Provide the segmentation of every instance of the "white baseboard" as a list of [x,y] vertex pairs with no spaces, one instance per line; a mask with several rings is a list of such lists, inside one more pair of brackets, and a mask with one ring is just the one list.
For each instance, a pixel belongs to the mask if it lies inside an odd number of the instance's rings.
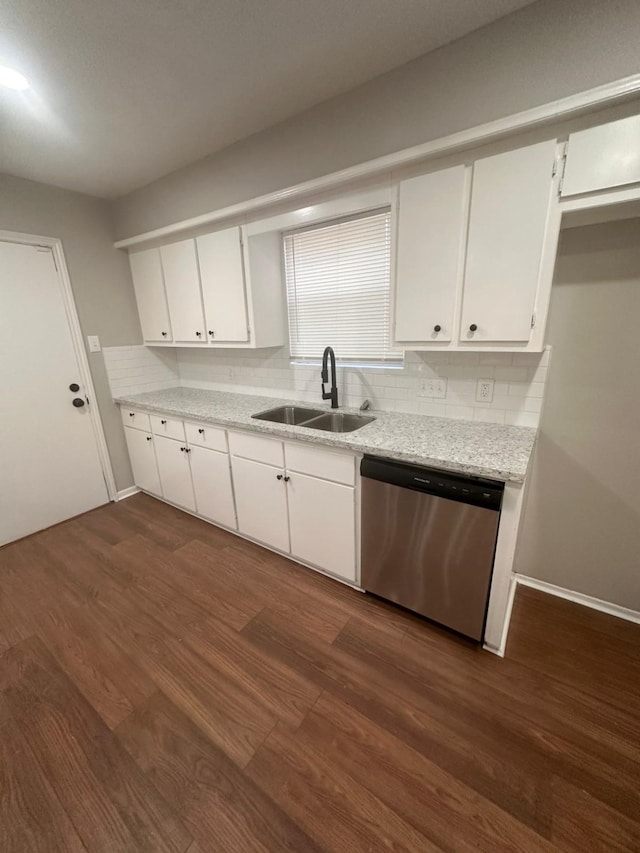
[[117,492],[115,500],[118,501],[125,499],[134,495],[140,492],[140,490],[137,486],[133,486],[126,489]]
[[573,602],[610,615],[632,622],[640,624],[640,612],[575,591],[569,590],[556,585],[523,575],[515,574],[514,577],[516,584],[526,586]]

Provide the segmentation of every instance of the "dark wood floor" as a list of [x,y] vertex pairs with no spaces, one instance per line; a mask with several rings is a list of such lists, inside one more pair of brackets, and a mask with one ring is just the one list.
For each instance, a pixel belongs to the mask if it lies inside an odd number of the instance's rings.
[[0,550],[0,852],[169,851],[173,853],[316,851],[452,851],[536,851],[640,851],[640,628],[528,590],[518,593],[507,660],[501,660],[448,633],[141,495],[100,509]]

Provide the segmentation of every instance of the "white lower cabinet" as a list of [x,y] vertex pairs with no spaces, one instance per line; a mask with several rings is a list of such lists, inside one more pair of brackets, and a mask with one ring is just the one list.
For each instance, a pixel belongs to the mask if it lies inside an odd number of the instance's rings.
[[326,571],[351,583],[357,583],[355,457],[351,454],[302,443],[287,442],[283,445],[280,441],[261,436],[230,432],[229,437],[239,532],[279,550],[290,553],[292,557]]
[[193,512],[196,508],[189,461],[189,455],[190,451],[183,442],[161,436],[155,435],[156,455],[163,497],[167,500]]
[[239,532],[282,551],[289,551],[289,536],[287,506],[287,493],[283,470],[264,463],[232,456],[232,468]]
[[190,423],[161,416],[123,410],[124,429],[136,486],[219,525],[228,528],[353,584],[358,584],[357,507],[357,473],[354,454],[296,441],[286,441],[245,432],[226,431],[220,427]]
[[154,437],[149,433],[136,428],[126,426],[124,431],[134,478],[135,485],[145,491],[158,495],[162,495],[154,445]]
[[291,471],[287,485],[287,490],[291,547],[292,555],[326,570],[351,582],[356,582],[355,501],[354,488],[297,473]]
[[236,529],[237,525],[228,453],[191,445],[189,457],[197,513],[216,523],[226,527]]

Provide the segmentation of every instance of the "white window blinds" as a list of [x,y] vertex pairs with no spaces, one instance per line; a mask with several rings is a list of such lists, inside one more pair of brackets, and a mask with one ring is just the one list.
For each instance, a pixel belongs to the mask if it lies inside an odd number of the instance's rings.
[[283,235],[288,306],[291,357],[320,359],[326,346],[332,346],[338,359],[343,361],[372,362],[402,359],[403,352],[390,350],[390,211],[376,212],[291,232]]

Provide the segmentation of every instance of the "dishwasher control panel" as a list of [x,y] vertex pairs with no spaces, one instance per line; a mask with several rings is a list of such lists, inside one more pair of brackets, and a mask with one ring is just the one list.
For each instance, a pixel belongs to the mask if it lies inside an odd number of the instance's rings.
[[364,456],[361,465],[361,476],[389,483],[404,488],[412,489],[448,499],[485,507],[500,511],[504,488],[504,484],[498,481],[462,475],[437,469],[425,468],[374,457]]

